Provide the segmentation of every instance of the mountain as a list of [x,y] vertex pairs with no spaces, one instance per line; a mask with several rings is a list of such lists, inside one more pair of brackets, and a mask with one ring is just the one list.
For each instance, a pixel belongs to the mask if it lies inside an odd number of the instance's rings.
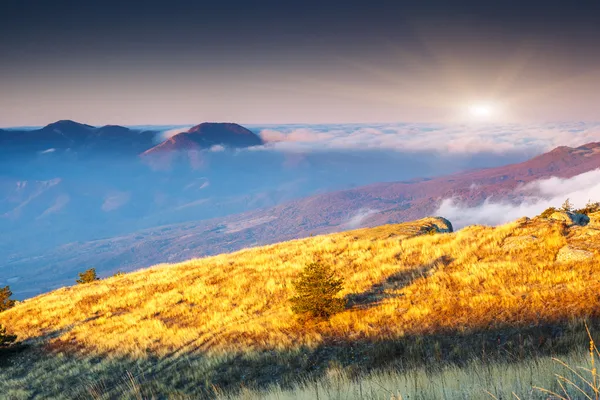
[[26,157],[31,158],[37,156],[41,153],[47,155],[54,153],[63,154],[68,153],[74,156],[87,157],[94,157],[102,154],[135,156],[155,145],[156,132],[150,131],[139,131],[120,126],[111,125],[96,127],[69,120],[62,120],[49,124],[41,129],[25,130],[8,130],[0,131],[0,154],[4,155],[5,160],[17,157]]
[[179,133],[173,136],[164,142],[146,151],[143,155],[150,155],[167,152],[208,149],[214,146],[222,146],[226,148],[245,148],[264,144],[261,138],[249,130],[235,123],[211,123],[207,122],[195,126],[184,132]]
[[600,167],[600,143],[590,143],[576,148],[560,147],[524,162],[500,167],[465,172],[437,178],[388,183],[380,183],[353,189],[314,196],[247,216],[249,218],[259,218],[264,214],[277,217],[277,225],[295,227],[297,234],[303,235],[315,229],[319,232],[337,229],[362,210],[371,211],[361,219],[361,226],[372,226],[388,223],[393,223],[420,218],[436,211],[442,199],[455,198],[466,206],[475,206],[490,198],[498,200],[517,200],[527,194],[516,189],[530,182],[551,177],[568,178],[596,169]]
[[[104,398],[230,398],[237,393],[247,398],[263,398],[260,393],[277,395],[278,386],[311,392],[284,398],[317,398],[314,379],[330,379],[320,398],[347,398],[349,390],[333,391],[342,384],[364,378],[364,389],[373,398],[386,398],[404,388],[401,383],[419,379],[418,389],[428,388],[435,372],[450,369],[444,388],[428,398],[487,398],[484,388],[499,386],[495,378],[484,380],[478,371],[489,377],[493,370],[510,371],[508,381],[527,375],[525,386],[497,398],[525,397],[540,380],[553,381],[557,372],[550,358],[575,353],[579,363],[589,344],[586,327],[595,333],[600,329],[597,266],[600,261],[600,213],[594,213],[584,227],[556,219],[524,218],[500,227],[471,226],[451,234],[451,224],[442,218],[428,218],[412,222],[319,236],[169,265],[162,265],[81,285],[62,288],[20,303],[0,315],[0,323],[28,346],[3,366],[0,390],[5,393],[18,393],[20,397],[60,398],[65,391],[69,398],[89,397],[89,392]],[[339,296],[346,300],[346,309],[325,321],[301,321],[293,315],[288,299],[295,294],[293,284],[306,264],[315,262],[328,266],[344,284]],[[394,382],[378,379],[376,387],[386,386],[378,396],[369,386],[375,371],[391,374],[402,370],[408,378]],[[455,383],[461,369],[475,364],[475,376],[472,389]],[[364,398],[357,387],[351,398]],[[250,390],[263,391],[250,397]]]
[[[113,272],[120,268],[131,270],[155,263],[183,261],[190,258],[204,256],[319,234],[414,220],[436,212],[442,200],[454,197],[468,206],[475,206],[490,198],[515,202],[527,194],[516,189],[529,182],[554,176],[568,178],[600,167],[600,143],[591,143],[577,148],[559,148],[522,163],[455,174],[443,177],[376,184],[315,195],[286,202],[274,192],[253,191],[268,175],[259,173],[254,159],[244,161],[236,167],[227,181],[220,177],[191,181],[192,175],[183,174],[150,176],[151,181],[142,181],[136,191],[130,182],[103,196],[93,185],[85,189],[91,199],[97,199],[96,208],[115,203],[114,210],[99,213],[94,211],[89,201],[79,203],[72,225],[65,224],[64,214],[48,212],[44,218],[36,217],[46,209],[32,209],[31,219],[43,233],[64,225],[64,231],[52,236],[76,235],[75,242],[40,251],[16,251],[23,241],[17,234],[21,221],[11,225],[4,244],[9,252],[3,267],[5,277],[15,280],[14,290],[20,297],[29,296],[64,285],[82,266],[93,265],[101,274]],[[63,184],[52,186],[46,183],[29,187],[30,192],[19,189],[20,199],[28,200],[33,194],[37,196],[21,207],[13,205],[10,209],[24,213],[33,208],[43,197],[59,190]],[[85,239],[90,226],[103,227],[105,234],[96,240]],[[224,187],[237,189],[237,196],[223,196]],[[231,161],[227,157],[227,164],[217,164],[214,170],[222,172]],[[71,190],[70,198],[74,200],[80,191]],[[327,180],[329,176],[326,169],[318,174]],[[255,210],[231,214],[246,207]],[[248,152],[259,160],[264,155]],[[112,223],[112,231],[106,230],[108,220]],[[275,162],[269,170],[279,170]],[[115,226],[125,233],[115,233]],[[45,207],[54,210],[53,203]],[[292,183],[288,175],[283,175]]]
[[89,125],[80,123],[70,120],[61,120],[49,124],[37,131],[30,131],[33,133],[56,139],[61,137],[71,141],[79,140],[83,137],[88,137],[95,128]]
[[0,152],[6,156],[48,154],[56,152],[78,152],[83,156],[95,156],[99,154],[136,156],[140,154],[149,155],[176,151],[210,149],[216,146],[222,146],[228,148],[245,148],[264,144],[261,138],[249,130],[237,124],[231,123],[202,123],[172,137],[156,146],[157,131],[136,130],[116,125],[109,125],[97,127],[68,120],[60,120],[38,129],[12,129],[0,130]]

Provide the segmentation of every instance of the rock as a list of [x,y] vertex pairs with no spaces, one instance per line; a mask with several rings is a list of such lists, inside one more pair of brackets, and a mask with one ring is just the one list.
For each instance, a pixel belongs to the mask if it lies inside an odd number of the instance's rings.
[[434,226],[437,231],[441,233],[452,233],[453,231],[453,227],[450,221],[445,218],[441,217],[433,217],[434,221]]
[[600,212],[596,212],[588,215],[590,221],[588,225],[591,227],[598,229],[600,229]]
[[582,214],[565,212],[561,211],[556,211],[548,218],[552,220],[562,221],[569,225],[573,225],[584,226],[590,222],[590,218],[586,215]]
[[590,218],[587,215],[583,214],[574,213],[570,213],[571,218],[574,224],[581,226],[585,226],[590,222]]
[[502,246],[502,249],[507,250],[514,250],[526,248],[530,246],[534,242],[538,240],[538,238],[534,236],[530,235],[523,236],[515,236],[506,238]]
[[594,255],[594,253],[589,251],[578,249],[573,248],[567,245],[561,248],[558,252],[556,256],[556,261],[559,262],[582,261],[591,259]]

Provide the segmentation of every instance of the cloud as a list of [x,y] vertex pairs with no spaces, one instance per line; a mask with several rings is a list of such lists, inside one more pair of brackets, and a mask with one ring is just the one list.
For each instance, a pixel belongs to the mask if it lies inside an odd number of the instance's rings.
[[156,142],[161,142],[165,141],[178,134],[186,131],[190,129],[192,126],[189,126],[185,127],[179,127],[162,131],[158,134],[156,138]]
[[268,129],[261,131],[260,135],[262,139],[268,142],[302,142],[307,143],[324,141],[332,139],[335,137],[333,133],[316,131],[309,128],[300,128],[287,133],[284,133],[276,130]]
[[120,208],[128,203],[131,197],[131,192],[114,192],[109,194],[105,197],[101,208],[104,212],[108,212],[116,210]]
[[57,213],[62,210],[66,206],[67,206],[70,201],[70,196],[65,194],[61,195],[59,195],[55,200],[53,205],[46,209],[41,215],[36,218],[40,219],[48,216],[49,215]]
[[600,168],[566,179],[553,177],[548,179],[540,180],[530,183],[516,190],[515,194],[529,193],[517,202],[502,201],[498,202],[487,198],[480,206],[470,207],[464,205],[458,200],[453,198],[443,200],[436,213],[449,219],[458,228],[473,224],[498,225],[509,222],[524,216],[531,217],[538,215],[548,207],[559,207],[568,197],[575,208],[582,208],[589,200],[600,201]]
[[365,219],[371,215],[377,213],[379,210],[367,209],[359,209],[354,215],[350,217],[348,221],[343,226],[352,229],[359,228]]
[[435,151],[449,153],[465,153],[469,154],[485,152],[500,153],[515,151],[536,154],[563,145],[575,147],[587,143],[600,140],[600,123],[572,123],[529,125],[460,125],[414,124],[381,124],[371,125],[357,124],[315,125],[308,127],[289,126],[271,127],[260,131],[260,136],[268,143],[267,147],[285,151],[296,150],[301,151],[343,149],[365,150],[381,149],[405,151]]

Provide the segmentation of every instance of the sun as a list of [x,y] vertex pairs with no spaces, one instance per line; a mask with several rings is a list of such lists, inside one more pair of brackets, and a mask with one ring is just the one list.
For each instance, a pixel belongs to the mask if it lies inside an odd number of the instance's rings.
[[493,108],[491,105],[487,104],[474,104],[469,107],[469,112],[472,116],[482,118],[488,118],[492,116],[493,114]]
[[473,121],[487,122],[491,122],[498,119],[500,116],[500,109],[496,104],[488,102],[481,102],[479,103],[473,103],[467,106],[466,113],[469,119]]

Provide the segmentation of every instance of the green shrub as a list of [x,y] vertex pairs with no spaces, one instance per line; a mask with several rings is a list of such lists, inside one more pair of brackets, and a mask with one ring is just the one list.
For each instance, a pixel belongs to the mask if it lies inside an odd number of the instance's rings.
[[343,280],[335,277],[333,271],[327,266],[317,263],[311,263],[306,266],[300,275],[299,279],[293,283],[297,295],[290,299],[292,306],[292,311],[297,314],[307,317],[320,318],[327,318],[334,314],[343,310],[346,304],[346,300],[335,296],[342,290],[343,284]]
[[0,289],[0,312],[7,310],[13,307],[15,303],[15,301],[10,299],[11,295],[12,297],[12,293],[10,290],[9,286],[5,286],[5,287]]
[[592,202],[590,199],[584,208],[579,209],[575,211],[576,213],[588,215],[600,211],[600,202]]
[[12,344],[16,341],[17,337],[16,335],[11,335],[6,332],[6,328],[1,325],[0,326],[0,348],[2,347],[6,347]]
[[76,282],[79,284],[83,284],[90,283],[94,281],[99,280],[96,273],[95,268],[91,268],[81,273],[79,273],[79,278]]
[[550,218],[550,216],[554,213],[558,211],[555,207],[549,207],[540,214],[540,217],[543,218]]

